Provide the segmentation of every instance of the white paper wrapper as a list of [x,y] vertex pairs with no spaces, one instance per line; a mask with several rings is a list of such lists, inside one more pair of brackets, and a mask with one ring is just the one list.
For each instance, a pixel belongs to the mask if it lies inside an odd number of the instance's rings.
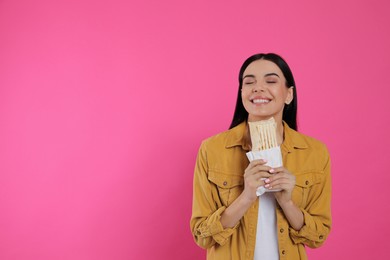
[[[279,146],[273,148],[265,150],[257,151],[251,151],[247,153],[246,154],[250,162],[256,159],[264,159],[268,162],[265,164],[273,168],[279,167],[283,166],[283,163],[282,154]],[[264,187],[265,186],[260,186],[257,190],[256,192],[257,196],[260,196],[266,192],[273,192],[280,191],[280,189],[276,190],[269,190]]]

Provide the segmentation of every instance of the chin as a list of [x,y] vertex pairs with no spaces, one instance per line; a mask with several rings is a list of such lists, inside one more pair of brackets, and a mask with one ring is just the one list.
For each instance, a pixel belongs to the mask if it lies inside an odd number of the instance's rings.
[[271,118],[272,117],[274,116],[270,115],[256,115],[250,114],[248,117],[248,121],[254,121],[267,120]]

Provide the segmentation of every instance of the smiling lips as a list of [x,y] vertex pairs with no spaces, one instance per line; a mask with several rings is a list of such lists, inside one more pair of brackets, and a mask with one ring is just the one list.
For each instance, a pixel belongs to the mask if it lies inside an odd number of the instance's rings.
[[270,102],[271,100],[267,98],[260,98],[256,97],[250,101],[255,104],[266,104]]

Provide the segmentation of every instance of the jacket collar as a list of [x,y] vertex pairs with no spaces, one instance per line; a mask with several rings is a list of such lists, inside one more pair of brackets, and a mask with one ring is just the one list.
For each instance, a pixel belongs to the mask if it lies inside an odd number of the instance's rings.
[[238,125],[228,131],[225,148],[231,148],[237,146],[242,146],[243,149],[249,151],[249,146],[245,139],[247,128],[247,122],[245,121]]
[[292,129],[283,121],[284,131],[284,140],[282,145],[283,149],[284,147],[288,153],[292,152],[295,149],[304,149],[308,148],[308,145],[302,134],[301,134],[296,131]]
[[[296,131],[292,129],[283,121],[284,131],[284,140],[282,145],[286,150],[286,151],[290,153],[295,149],[304,149],[308,148],[308,145],[304,138],[301,134]],[[249,151],[249,146],[247,142],[245,137],[247,129],[247,122],[245,121],[235,127],[229,130],[228,133],[225,148],[231,148],[237,146],[242,146],[243,149]]]

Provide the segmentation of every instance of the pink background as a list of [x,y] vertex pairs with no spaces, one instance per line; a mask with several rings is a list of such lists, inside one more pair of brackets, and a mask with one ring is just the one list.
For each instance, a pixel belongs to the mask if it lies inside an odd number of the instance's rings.
[[238,68],[248,56],[258,52],[277,52],[289,62],[295,76],[299,98],[299,119],[300,131],[326,142],[333,160],[333,230],[323,248],[308,251],[311,259],[382,259],[388,257],[390,177],[388,169],[390,119],[389,115],[390,5],[388,1],[351,0],[307,1],[193,1],[171,0],[164,1],[30,0],[0,0],[0,259],[59,259],[202,259],[206,253],[193,242],[189,228],[192,198],[192,178],[195,159],[201,140],[228,128],[233,112],[237,89]]

